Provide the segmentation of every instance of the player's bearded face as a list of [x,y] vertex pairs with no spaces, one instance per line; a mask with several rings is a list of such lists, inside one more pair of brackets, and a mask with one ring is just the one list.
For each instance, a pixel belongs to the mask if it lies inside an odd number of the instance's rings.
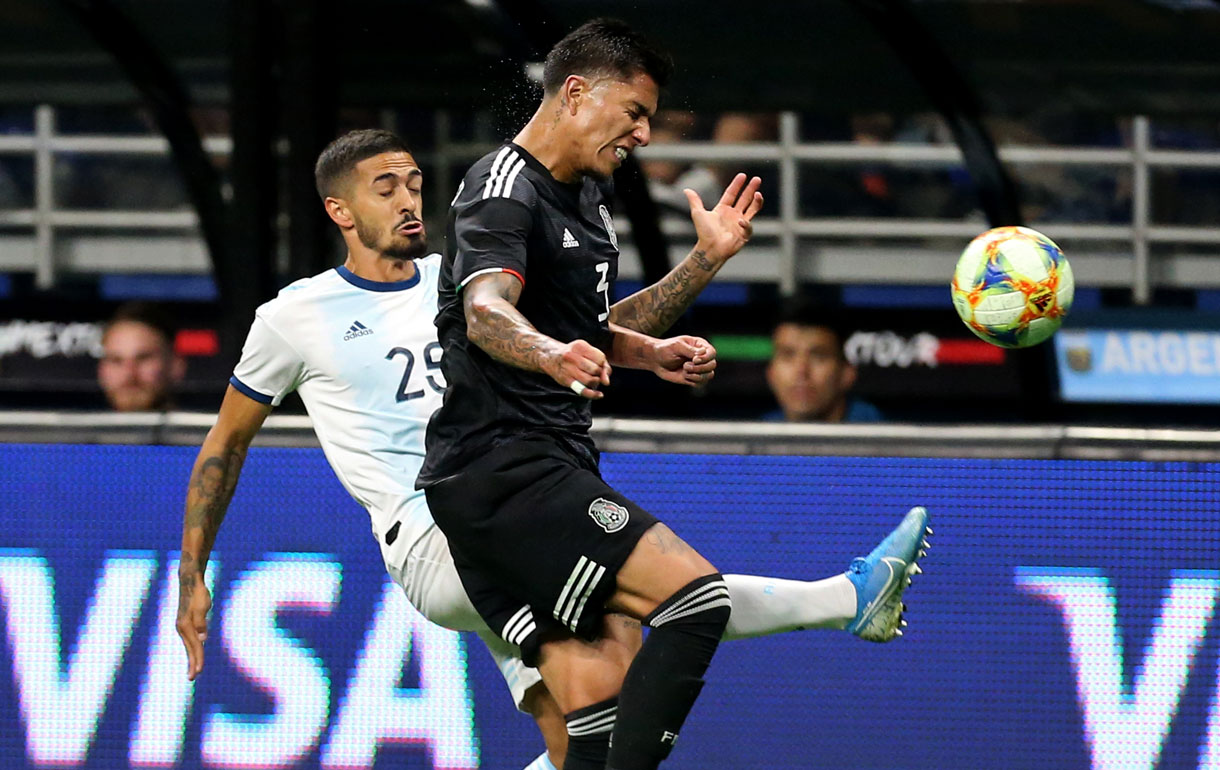
[[636,147],[647,145],[650,140],[650,116],[656,112],[659,88],[648,74],[638,73],[626,81],[609,77],[593,80],[583,96],[576,114],[576,129],[582,136],[580,169],[582,173],[599,178],[608,178]]
[[413,214],[408,214],[393,220],[388,227],[380,222],[374,223],[359,217],[355,218],[356,233],[363,246],[379,253],[383,257],[389,259],[414,259],[427,255],[426,233],[422,222]]
[[396,260],[417,258],[427,255],[426,232],[421,218],[422,204],[422,175],[412,156],[405,152],[388,152],[357,163],[358,181],[350,202],[350,214],[358,239],[364,247],[377,253],[384,258]]

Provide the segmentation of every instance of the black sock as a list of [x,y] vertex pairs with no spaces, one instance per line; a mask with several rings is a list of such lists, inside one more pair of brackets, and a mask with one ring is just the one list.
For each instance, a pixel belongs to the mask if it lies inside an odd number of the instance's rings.
[[693,581],[665,601],[643,621],[652,628],[643,646],[628,670],[619,698],[620,712],[615,726],[606,768],[610,770],[653,770],[671,751],[683,723],[704,684],[702,678],[719,643],[730,614],[731,602],[728,590],[721,575],[713,574]]
[[614,725],[617,711],[618,698],[615,697],[599,703],[565,714],[568,734],[568,747],[563,766],[564,770],[605,770],[611,733]]

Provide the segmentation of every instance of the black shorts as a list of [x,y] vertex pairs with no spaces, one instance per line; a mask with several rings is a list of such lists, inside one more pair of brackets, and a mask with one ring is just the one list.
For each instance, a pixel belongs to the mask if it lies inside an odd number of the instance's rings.
[[658,520],[609,486],[589,464],[547,438],[525,438],[500,445],[457,473],[425,488],[431,514],[448,539],[454,562],[470,600],[494,633],[521,647],[524,662],[535,666],[539,645],[549,639],[574,635],[593,640],[600,634],[605,601],[615,592],[616,575],[642,535]]

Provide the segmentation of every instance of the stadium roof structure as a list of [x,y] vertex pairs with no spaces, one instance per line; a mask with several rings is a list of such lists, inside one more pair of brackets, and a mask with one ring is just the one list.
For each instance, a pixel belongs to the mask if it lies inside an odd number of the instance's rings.
[[710,0],[353,0],[325,5],[318,0],[256,0],[272,14],[258,26],[233,19],[240,0],[21,0],[0,4],[0,102],[96,103],[138,99],[126,76],[80,22],[79,8],[113,8],[128,17],[168,60],[198,102],[225,102],[232,77],[232,53],[244,34],[267,56],[294,49],[338,69],[339,102],[346,105],[468,106],[520,94],[522,66],[574,25],[596,15],[617,15],[649,33],[672,51],[679,66],[668,103],[694,109],[803,109],[829,114],[874,110],[917,111],[929,107],[920,86],[879,27],[888,16],[914,21],[888,33],[912,46],[939,51],[958,68],[986,112],[1017,114],[1048,108],[1117,114],[1204,115],[1220,113],[1220,5],[1216,0],[814,0],[745,3]]

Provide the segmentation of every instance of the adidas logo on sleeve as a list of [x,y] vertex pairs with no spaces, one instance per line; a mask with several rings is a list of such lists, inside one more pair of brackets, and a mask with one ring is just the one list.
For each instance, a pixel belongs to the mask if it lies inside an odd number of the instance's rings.
[[342,339],[345,341],[349,341],[356,338],[373,334],[374,332],[357,320],[353,322],[349,329]]

